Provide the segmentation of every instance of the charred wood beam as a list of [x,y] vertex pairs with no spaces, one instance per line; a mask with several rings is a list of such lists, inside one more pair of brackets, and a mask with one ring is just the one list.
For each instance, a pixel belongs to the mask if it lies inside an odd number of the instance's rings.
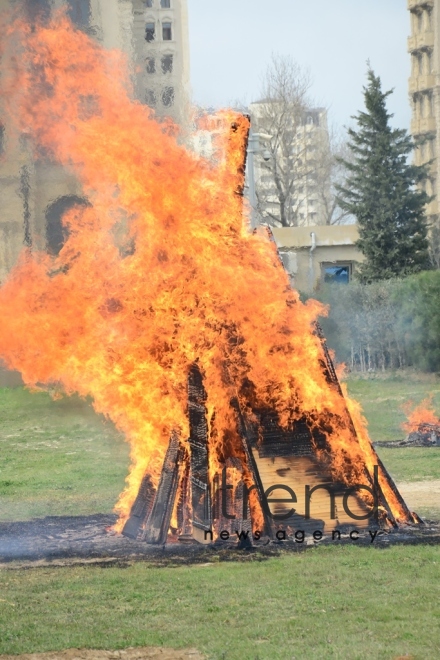
[[182,446],[177,433],[173,433],[171,437],[168,449],[166,454],[156,495],[152,509],[147,521],[142,537],[147,543],[156,544],[165,544],[167,537],[179,482],[180,472],[184,465],[185,457],[185,450]]
[[179,498],[177,508],[177,521],[178,529],[180,532],[179,541],[185,541],[190,540],[192,528],[191,521],[191,498],[190,475],[190,462],[188,453],[186,453],[185,460],[179,493]]
[[237,417],[237,422],[238,430],[242,439],[247,465],[252,477],[253,482],[255,486],[264,518],[264,527],[263,533],[271,537],[275,536],[275,530],[273,521],[268,510],[263,484],[253,455],[251,434],[248,429],[245,417],[242,412],[238,398],[231,399],[231,407],[235,410]]
[[[245,121],[249,124],[245,133],[244,138],[242,145],[240,145],[241,149],[242,159],[238,165],[237,174],[242,177],[243,182],[239,184],[234,192],[238,195],[242,197],[244,196],[244,179],[246,171],[247,157],[249,138],[250,128],[251,124],[250,121],[251,119],[249,114],[243,114],[241,120],[241,121]],[[239,123],[233,122],[230,129],[231,133],[231,137],[233,138],[233,134],[238,132],[239,127]]]
[[156,489],[153,485],[150,474],[147,473],[143,478],[136,498],[131,509],[130,515],[123,528],[122,533],[125,536],[133,539],[137,539],[144,523],[151,511],[156,493]]
[[343,398],[343,392],[332,360],[329,351],[325,337],[321,327],[319,323],[315,322],[314,327],[315,325],[314,333],[320,340],[323,349],[325,361],[323,365],[325,375],[328,383],[331,383],[337,387],[339,393]]
[[188,412],[190,432],[190,436],[188,440],[190,449],[190,478],[192,498],[192,521],[193,525],[203,530],[207,531],[212,529],[211,495],[209,485],[209,473],[208,426],[206,416],[207,411],[205,404],[207,396],[203,383],[203,378],[199,368],[194,364],[190,370],[188,380]]
[[[388,484],[402,508],[405,513],[409,519],[414,518],[414,515],[410,511],[395,484],[394,481],[382,462],[378,455],[376,453],[377,464],[380,470],[383,474],[387,480]],[[389,514],[390,519],[397,525],[397,522],[389,509],[389,506],[387,502],[385,496],[384,498],[387,510]],[[420,518],[416,516],[419,522],[422,522]]]

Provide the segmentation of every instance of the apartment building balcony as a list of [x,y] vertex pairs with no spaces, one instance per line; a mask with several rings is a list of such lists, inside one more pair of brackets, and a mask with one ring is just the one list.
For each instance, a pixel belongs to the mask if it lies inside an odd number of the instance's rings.
[[436,83],[436,78],[434,74],[425,74],[421,75],[413,76],[409,78],[409,90],[410,94],[425,91],[434,88]]
[[437,127],[435,117],[427,117],[425,118],[416,118],[412,119],[411,124],[411,133],[414,135],[436,132]]
[[431,9],[434,5],[434,0],[407,0],[407,7],[409,11],[413,10],[417,8],[431,7]]
[[412,35],[408,39],[408,51],[411,52],[428,48],[434,48],[434,31],[426,31],[419,34]]

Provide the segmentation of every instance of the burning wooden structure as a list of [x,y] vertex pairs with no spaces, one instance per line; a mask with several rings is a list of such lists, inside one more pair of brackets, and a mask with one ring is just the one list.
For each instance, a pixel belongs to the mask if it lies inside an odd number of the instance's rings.
[[[157,488],[148,473],[143,478],[136,498],[122,532],[126,536],[155,544],[164,544],[168,539],[205,542],[234,540],[243,546],[262,539],[284,539],[296,531],[325,531],[398,524],[394,510],[398,509],[405,521],[420,521],[415,514],[411,514],[391,478],[368,440],[369,462],[357,434],[320,326],[316,322],[314,332],[321,345],[320,365],[328,387],[334,390],[340,398],[348,421],[350,440],[356,447],[358,456],[364,454],[363,484],[354,485],[348,477],[344,483],[336,478],[332,469],[332,447],[328,441],[329,420],[311,421],[305,414],[287,429],[283,427],[275,410],[270,408],[259,409],[253,402],[252,383],[243,384],[229,403],[234,412],[239,442],[231,445],[227,456],[222,449],[220,456],[212,437],[206,406],[207,394],[204,387],[202,371],[196,363],[190,368],[187,387],[188,397],[187,413],[190,434],[188,439],[172,433]],[[247,139],[243,143],[242,162],[235,162],[239,175],[243,174]],[[239,176],[240,183],[234,194],[243,195],[243,178]],[[237,129],[238,123],[231,125],[231,136]],[[346,471],[350,472],[350,462],[347,457]],[[374,468],[367,469],[373,458]],[[267,227],[270,240],[274,237]],[[389,497],[395,506],[390,506]]]
[[[188,410],[190,437],[185,441],[176,434],[172,434],[157,489],[153,486],[150,476],[146,474],[123,530],[123,535],[155,544],[164,544],[168,539],[205,542],[234,540],[243,545],[265,538],[283,540],[297,530],[325,532],[329,530],[398,525],[378,480],[379,471],[410,520],[419,521],[415,514],[410,513],[391,478],[378,457],[374,473],[365,472],[373,494],[373,505],[366,503],[360,493],[366,486],[350,487],[332,478],[330,467],[330,449],[324,432],[320,432],[318,424],[313,429],[305,417],[288,430],[282,428],[274,410],[252,410],[243,392],[230,402],[235,413],[241,445],[231,456],[216,459],[217,470],[210,480],[210,433],[205,405],[206,394],[200,369],[194,363],[188,376]],[[323,346],[323,367],[326,371],[329,387],[341,389],[321,331],[317,328]],[[357,441],[355,428],[352,424],[353,441]]]

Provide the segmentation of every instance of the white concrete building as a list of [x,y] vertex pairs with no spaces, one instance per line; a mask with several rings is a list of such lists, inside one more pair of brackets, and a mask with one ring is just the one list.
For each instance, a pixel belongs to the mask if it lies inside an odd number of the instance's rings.
[[[255,156],[255,182],[258,201],[259,213],[263,221],[275,226],[313,226],[327,223],[326,208],[330,195],[330,182],[326,177],[323,165],[329,162],[330,155],[329,138],[326,109],[322,108],[311,108],[304,111],[300,117],[292,117],[292,121],[280,125],[276,119],[277,111],[273,107],[276,102],[265,100],[250,104],[250,110],[253,132],[271,136],[261,141],[261,153]],[[284,212],[281,208],[281,199],[284,195]],[[268,102],[272,107],[268,109]]]
[[136,92],[139,99],[154,108],[158,116],[170,116],[179,123],[185,124],[188,119],[189,101],[189,48],[187,0],[131,0],[133,16],[133,47],[136,71]]

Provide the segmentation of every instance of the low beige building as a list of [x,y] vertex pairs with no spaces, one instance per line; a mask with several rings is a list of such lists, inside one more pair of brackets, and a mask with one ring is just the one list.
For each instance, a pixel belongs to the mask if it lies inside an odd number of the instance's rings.
[[364,258],[355,245],[359,237],[358,225],[325,225],[301,227],[277,228],[272,229],[277,246],[285,267],[291,277],[292,285],[300,291],[311,292],[319,287],[321,283],[332,282],[343,284],[348,283],[352,278],[358,264],[362,262]]

